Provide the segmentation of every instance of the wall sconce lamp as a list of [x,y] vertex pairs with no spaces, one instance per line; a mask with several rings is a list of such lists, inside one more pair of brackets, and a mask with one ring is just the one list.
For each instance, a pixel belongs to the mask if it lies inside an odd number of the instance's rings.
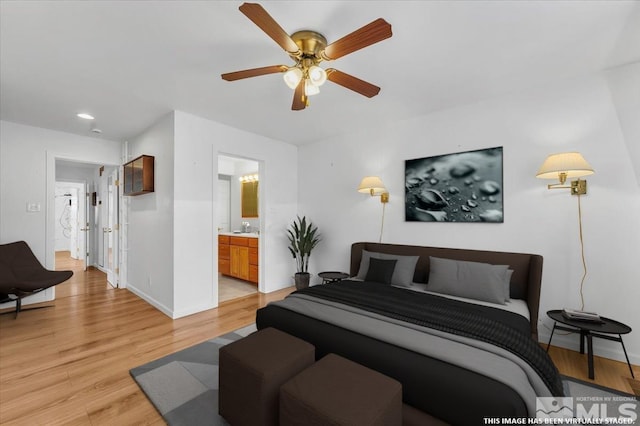
[[[586,194],[587,190],[587,184],[586,180],[582,180],[578,177],[594,174],[594,170],[579,152],[568,152],[549,155],[543,163],[535,177],[546,179],[558,179],[560,183],[548,185],[548,189],[570,189],[572,195],[578,195],[578,216],[579,236],[583,269],[583,273],[580,284],[580,292],[581,306],[579,311],[583,310],[585,305],[583,292],[584,282],[587,275],[587,264],[585,259],[580,196]],[[571,182],[570,186],[564,186],[568,178],[578,178],[577,180]]]
[[[548,189],[570,189],[572,195],[585,195],[587,192],[587,181],[579,179],[579,177],[593,174],[594,170],[579,152],[568,152],[549,155],[541,166],[536,175],[537,178],[548,179],[558,179],[559,183],[548,185]],[[565,186],[566,180],[573,178],[578,178],[577,180],[571,181],[570,186]]]
[[367,193],[373,196],[379,196],[383,207],[381,224],[379,241],[381,244],[383,234],[385,211],[385,207],[389,200],[389,193],[382,182],[380,178],[376,176],[365,176],[362,180],[357,190],[361,193]]
[[389,194],[383,183],[379,177],[375,176],[365,176],[362,180],[357,190],[362,193],[368,193],[372,196],[380,196],[382,203],[389,203]]

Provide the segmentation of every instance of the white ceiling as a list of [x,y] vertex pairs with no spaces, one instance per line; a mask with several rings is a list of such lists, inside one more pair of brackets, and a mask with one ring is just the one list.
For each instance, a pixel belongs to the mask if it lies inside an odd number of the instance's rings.
[[238,10],[241,1],[0,1],[0,113],[3,120],[91,136],[90,125],[74,115],[82,110],[94,114],[102,138],[121,141],[135,136],[171,110],[179,110],[296,145],[389,122],[528,88],[551,80],[586,74],[640,60],[640,1],[261,1],[264,8],[287,32],[310,29],[323,33],[330,43],[381,16],[391,24],[394,37],[332,62],[331,66],[382,87],[380,94],[370,99],[328,82],[305,111],[291,111],[292,92],[276,74],[232,82],[222,81],[220,73],[271,65],[292,63],[285,52]]

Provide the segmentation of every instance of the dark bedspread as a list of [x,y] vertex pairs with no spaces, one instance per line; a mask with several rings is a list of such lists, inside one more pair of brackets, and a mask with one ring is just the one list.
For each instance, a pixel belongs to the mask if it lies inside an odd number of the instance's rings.
[[514,313],[490,307],[472,304],[424,293],[413,292],[377,283],[346,280],[339,283],[314,286],[297,292],[352,306],[392,318],[435,329],[487,342],[509,351],[526,361],[540,376],[554,396],[563,396],[562,383],[558,371],[546,353],[530,336],[530,327],[527,319]]

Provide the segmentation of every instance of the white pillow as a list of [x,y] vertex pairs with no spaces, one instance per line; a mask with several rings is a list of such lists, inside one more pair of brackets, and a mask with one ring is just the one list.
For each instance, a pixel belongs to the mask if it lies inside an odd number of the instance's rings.
[[411,287],[412,285],[414,275],[419,256],[409,256],[393,255],[384,253],[374,252],[363,250],[362,253],[360,268],[356,278],[361,280],[365,280],[369,267],[369,260],[371,257],[379,259],[390,260],[397,260],[396,265],[391,280],[391,284],[400,286]]
[[463,261],[430,257],[429,279],[427,285],[426,290],[462,297],[496,303],[505,304],[509,299],[509,283],[511,275],[508,265],[493,265],[486,263]]

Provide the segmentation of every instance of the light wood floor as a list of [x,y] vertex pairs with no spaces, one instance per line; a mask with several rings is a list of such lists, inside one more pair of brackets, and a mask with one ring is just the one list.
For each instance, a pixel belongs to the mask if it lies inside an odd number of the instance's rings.
[[[86,271],[76,270],[72,279],[56,287],[57,297],[51,308],[22,312],[15,321],[12,314],[0,316],[0,425],[68,424],[87,425],[164,424],[163,420],[138,387],[128,373],[130,369],[161,357],[255,322],[255,311],[270,301],[280,299],[291,292],[291,288],[265,295],[257,294],[223,303],[218,308],[176,320],[172,320],[127,290],[111,288],[106,282],[105,274],[95,269]],[[66,269],[64,263],[57,261],[57,269]]]
[[[294,289],[290,288],[266,295],[256,294],[220,304],[219,308],[176,320],[172,320],[127,290],[110,288],[104,274],[93,268],[85,272],[77,269],[72,279],[56,288],[57,297],[51,308],[22,312],[16,321],[11,315],[0,316],[0,425],[66,424],[76,425],[129,424],[163,425],[163,420],[127,372],[132,368],[254,322],[256,310],[270,301],[281,299]],[[626,364],[597,357],[595,364],[597,383],[629,392],[631,388],[626,378],[630,377]],[[550,354],[563,374],[586,379],[586,357],[575,352],[553,347]],[[57,264],[59,269],[69,268],[71,264],[64,264],[61,259]],[[640,371],[636,365],[635,371],[637,378]]]

